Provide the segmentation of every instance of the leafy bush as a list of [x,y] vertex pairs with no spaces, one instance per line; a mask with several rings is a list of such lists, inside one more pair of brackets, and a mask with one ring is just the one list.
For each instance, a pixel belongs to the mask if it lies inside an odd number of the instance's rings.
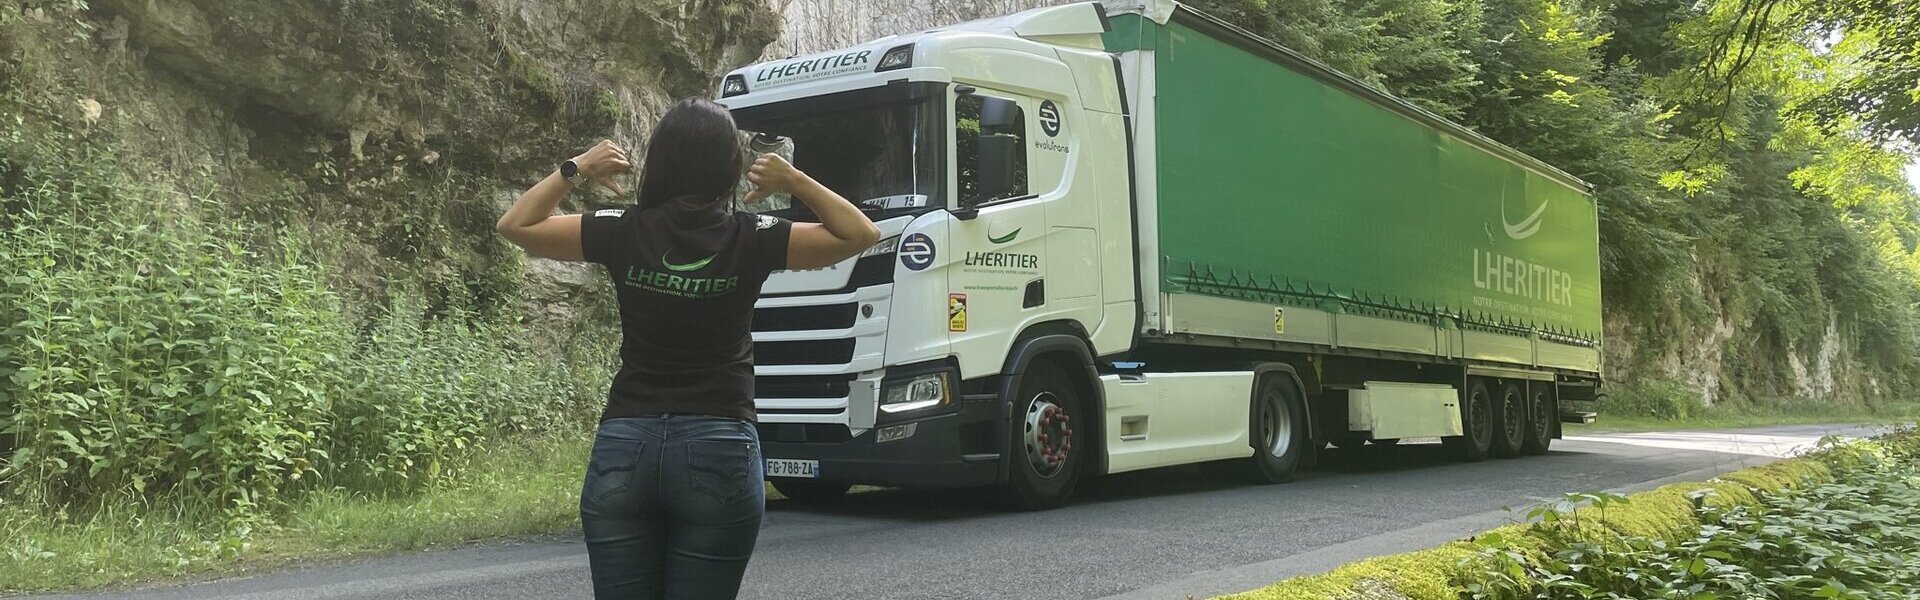
[[[1496,536],[1478,540],[1486,549],[1473,559],[1484,575],[1465,589],[1473,598],[1909,598],[1920,596],[1920,566],[1911,559],[1920,549],[1920,462],[1915,461],[1916,438],[1911,432],[1901,432],[1874,443],[1831,443],[1820,458],[1834,467],[1836,479],[1829,483],[1760,493],[1754,503],[1715,503],[1710,489],[1691,494],[1701,525],[1692,535],[1669,538],[1642,536],[1555,536],[1551,532],[1581,513],[1581,502],[1562,502],[1537,511],[1544,539],[1563,541],[1535,551]],[[1596,496],[1584,503],[1599,511],[1620,498]],[[1585,518],[1606,520],[1605,512]]]
[[0,493],[7,503],[50,507],[49,515],[110,504],[145,504],[152,498],[241,521],[257,518],[320,481],[353,489],[390,489],[443,479],[456,458],[509,434],[587,427],[602,397],[610,352],[600,339],[555,353],[536,346],[517,320],[473,309],[461,285],[431,287],[404,279],[389,282],[382,297],[365,299],[354,312],[331,287],[310,235],[299,229],[257,232],[250,222],[222,217],[238,198],[214,186],[188,183],[182,189],[131,179],[103,145],[58,128],[33,130],[18,118],[0,137],[0,302]]

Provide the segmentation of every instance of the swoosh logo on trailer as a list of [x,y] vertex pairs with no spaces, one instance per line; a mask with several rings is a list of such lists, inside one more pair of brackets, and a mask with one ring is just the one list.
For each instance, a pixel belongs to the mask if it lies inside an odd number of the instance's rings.
[[1542,224],[1544,214],[1549,202],[1545,201],[1527,217],[1518,223],[1509,222],[1505,204],[1503,200],[1501,210],[1502,221],[1505,232],[1511,239],[1520,240],[1530,237],[1538,232]]

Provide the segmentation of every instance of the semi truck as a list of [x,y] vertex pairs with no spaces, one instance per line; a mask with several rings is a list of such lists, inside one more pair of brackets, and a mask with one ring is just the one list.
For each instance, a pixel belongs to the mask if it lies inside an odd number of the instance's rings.
[[[1588,183],[1203,11],[1165,0],[1049,7],[743,67],[723,76],[717,94],[758,149],[779,148],[803,171],[862,206],[884,232],[882,241],[853,259],[819,270],[778,272],[767,281],[753,321],[758,424],[768,480],[786,496],[803,502],[833,498],[855,484],[926,488],[991,487],[1013,508],[1060,506],[1088,477],[1204,461],[1239,461],[1257,482],[1287,482],[1325,447],[1437,438],[1462,461],[1545,453],[1567,421],[1590,420],[1602,369],[1597,212]],[[743,209],[801,221],[813,219],[803,204],[779,197]]]

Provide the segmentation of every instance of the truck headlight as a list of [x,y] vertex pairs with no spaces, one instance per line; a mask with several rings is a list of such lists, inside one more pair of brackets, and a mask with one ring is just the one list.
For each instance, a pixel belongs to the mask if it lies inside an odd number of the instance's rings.
[[882,393],[880,409],[888,413],[897,413],[944,405],[948,402],[950,394],[948,373],[942,372],[921,375],[906,379],[889,383]]
[[912,61],[913,43],[892,48],[884,53],[876,67],[874,72],[881,72],[911,67]]
[[860,254],[858,258],[863,258],[893,253],[897,251],[900,240],[900,236],[896,235],[881,240],[871,247]]
[[749,91],[743,75],[739,74],[734,74],[727,77],[723,80],[721,96],[723,98],[731,97],[745,94]]

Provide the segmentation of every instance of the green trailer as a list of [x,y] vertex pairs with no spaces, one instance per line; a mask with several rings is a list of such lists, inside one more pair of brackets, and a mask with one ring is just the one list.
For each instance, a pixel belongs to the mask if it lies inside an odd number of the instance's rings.
[[1271,343],[1277,348],[1360,351],[1495,367],[1517,367],[1591,378],[1600,372],[1601,307],[1596,210],[1586,182],[1212,16],[1178,6],[1156,14],[1151,6],[1113,16],[1103,40],[1127,72],[1134,106],[1142,278],[1157,285],[1158,294],[1143,294],[1145,334],[1174,343]]

